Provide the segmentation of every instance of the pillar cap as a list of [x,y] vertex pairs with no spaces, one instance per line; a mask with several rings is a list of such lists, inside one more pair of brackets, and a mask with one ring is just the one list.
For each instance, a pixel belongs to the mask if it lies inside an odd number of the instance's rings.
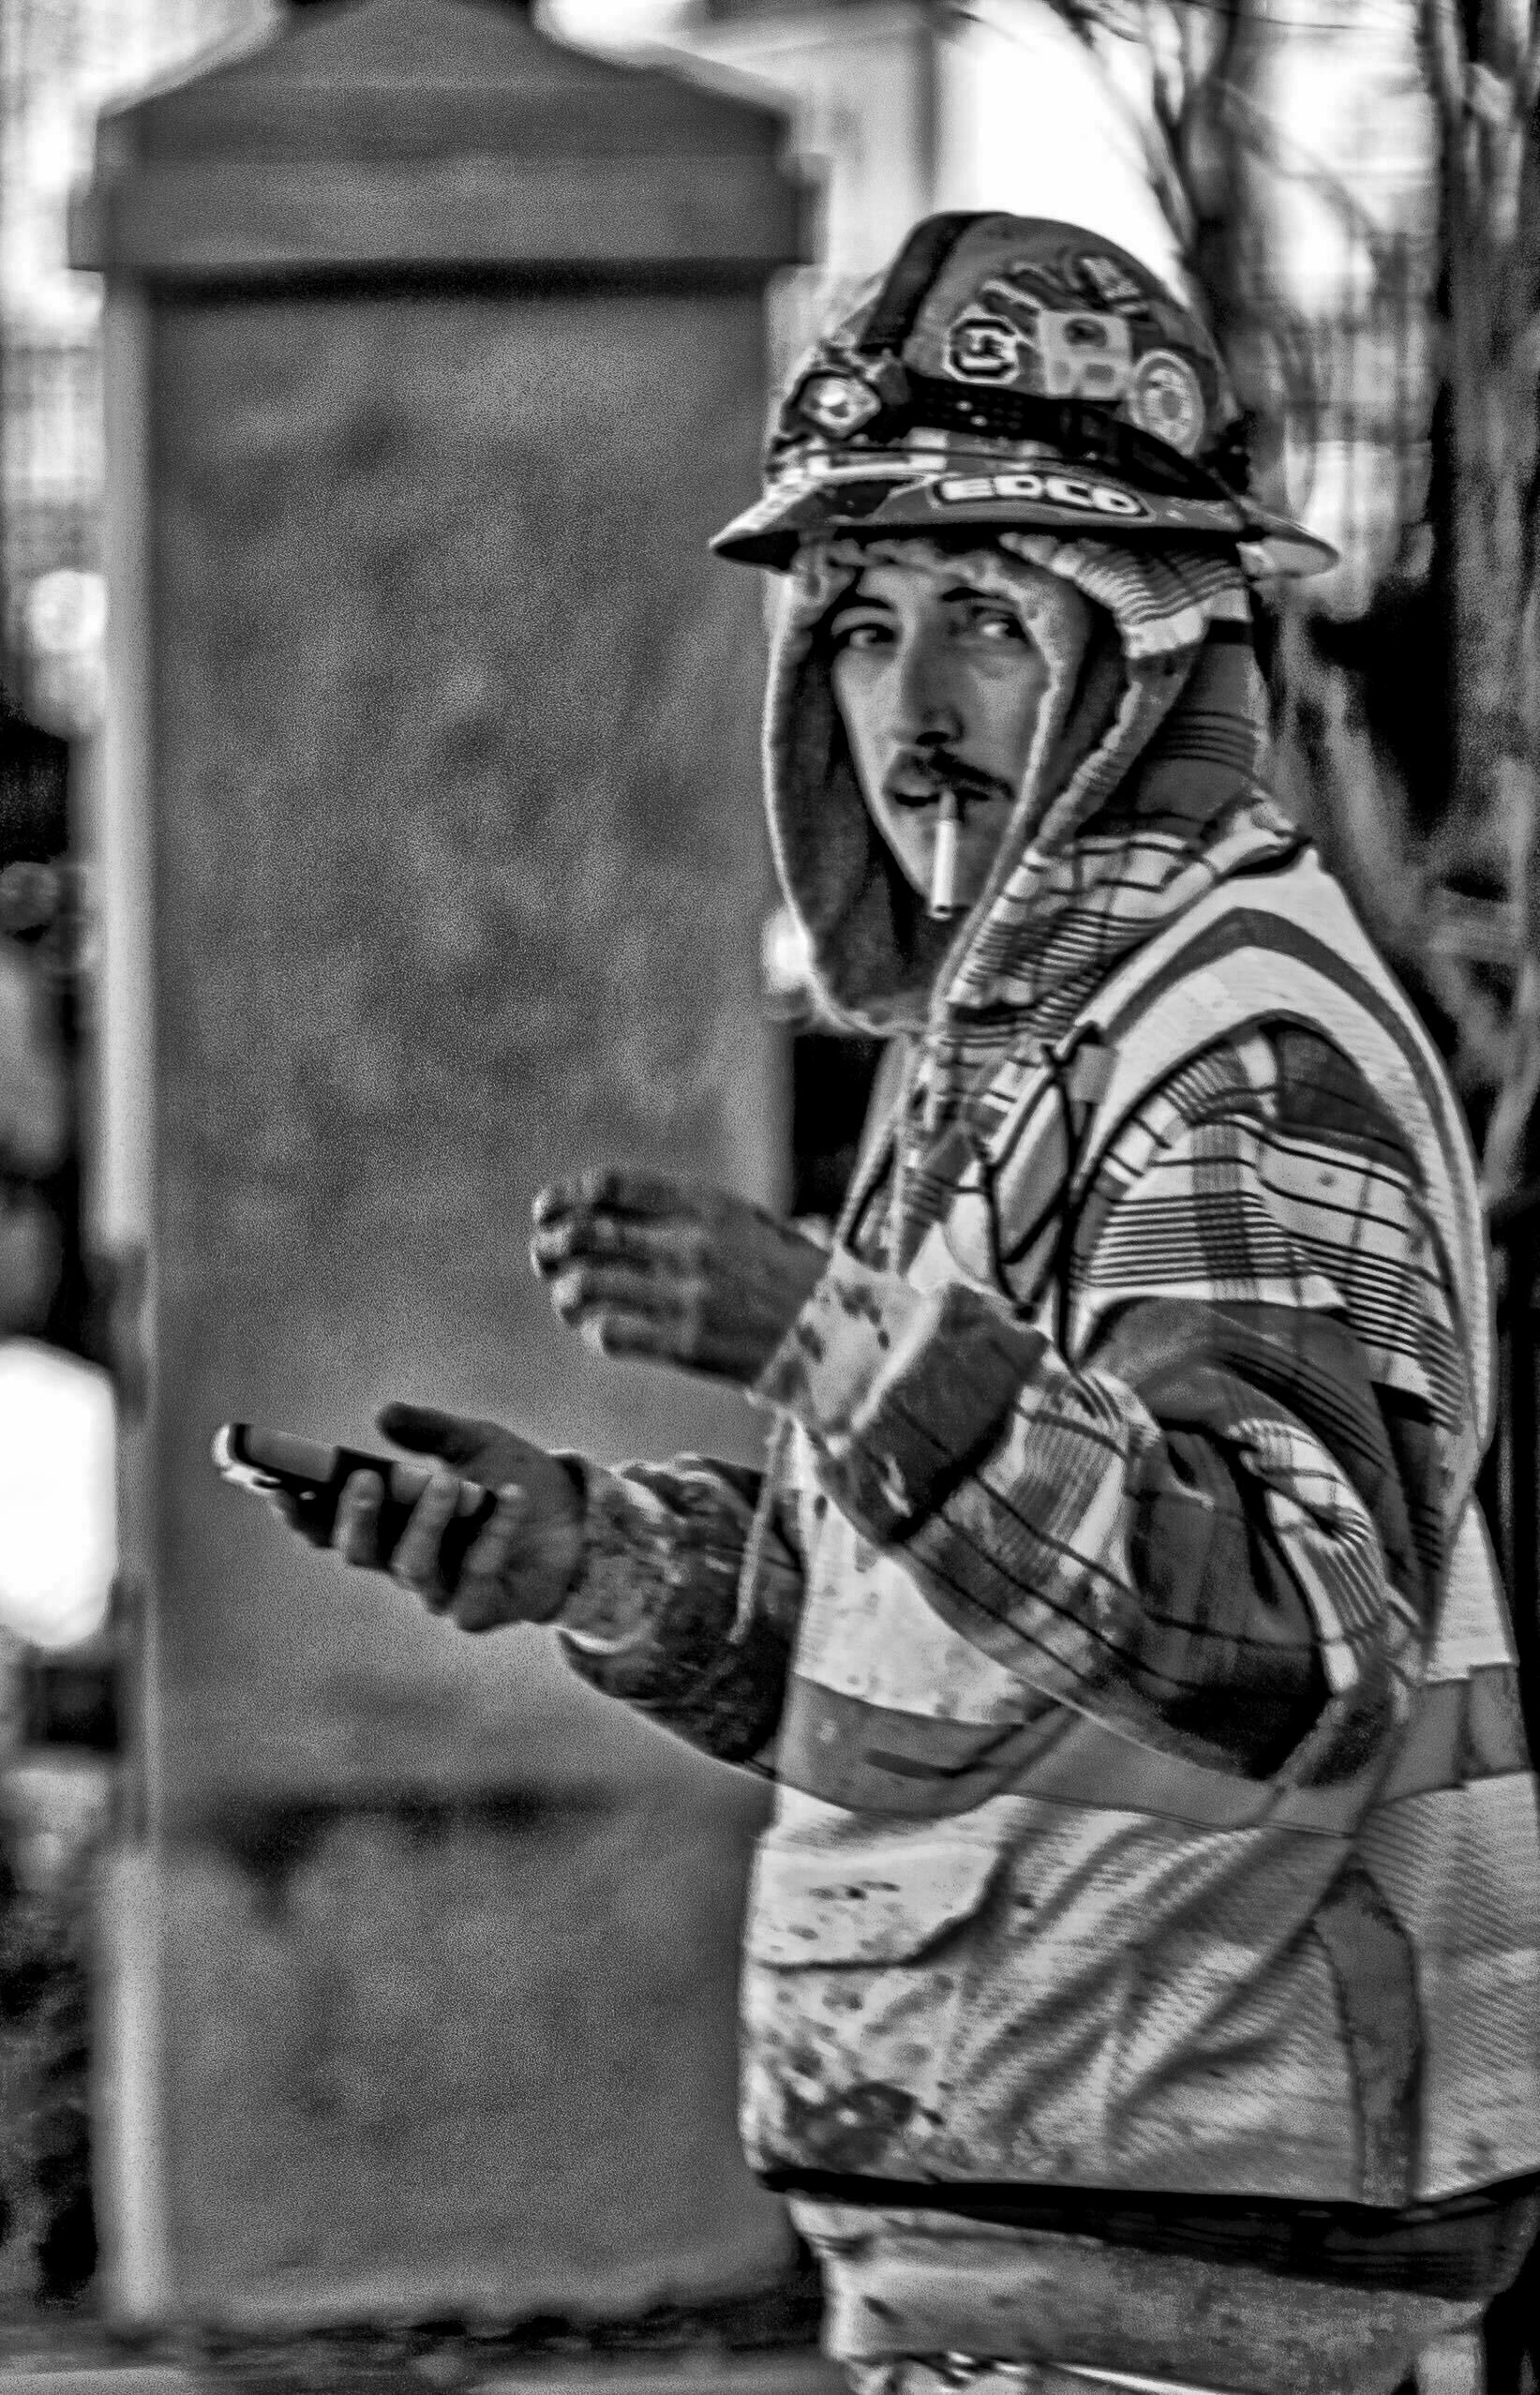
[[323,0],[259,46],[101,113],[92,184],[77,202],[71,227],[71,263],[140,279],[215,282],[461,268],[555,277],[696,270],[757,277],[808,257],[806,191],[780,163],[787,121],[774,105],[660,66],[619,66],[553,40],[500,0]]

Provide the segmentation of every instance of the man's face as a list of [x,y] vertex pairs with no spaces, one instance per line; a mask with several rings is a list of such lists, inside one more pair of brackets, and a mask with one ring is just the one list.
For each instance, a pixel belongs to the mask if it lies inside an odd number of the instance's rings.
[[865,803],[909,883],[928,893],[943,792],[952,789],[959,802],[959,860],[954,896],[961,906],[973,903],[984,885],[1023,780],[1048,678],[1047,664],[1009,606],[929,565],[885,564],[868,567],[830,617],[833,688]]

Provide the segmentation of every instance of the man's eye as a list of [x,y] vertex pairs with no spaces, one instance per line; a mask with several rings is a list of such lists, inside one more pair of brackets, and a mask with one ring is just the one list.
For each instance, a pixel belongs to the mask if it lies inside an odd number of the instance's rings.
[[1019,621],[1009,610],[1000,609],[978,609],[971,620],[971,629],[986,640],[1009,643],[1024,643],[1025,637]]
[[887,626],[879,621],[868,620],[837,623],[833,628],[831,638],[834,651],[840,653],[852,649],[872,649],[885,645],[889,636]]

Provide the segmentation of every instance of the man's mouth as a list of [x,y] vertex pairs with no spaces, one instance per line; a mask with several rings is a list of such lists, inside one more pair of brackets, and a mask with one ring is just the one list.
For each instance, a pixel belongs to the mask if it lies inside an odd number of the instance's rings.
[[938,804],[946,794],[952,793],[964,814],[971,806],[1010,801],[1011,792],[1004,781],[958,761],[922,765],[900,764],[884,779],[885,797],[900,807],[916,810]]

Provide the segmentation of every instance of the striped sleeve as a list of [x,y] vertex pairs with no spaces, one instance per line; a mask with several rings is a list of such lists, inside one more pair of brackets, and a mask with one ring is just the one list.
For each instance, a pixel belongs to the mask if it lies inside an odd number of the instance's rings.
[[856,1257],[841,1254],[761,1382],[761,1393],[804,1425],[826,1492],[878,1544],[902,1551],[936,1610],[1037,1690],[1240,1772],[1345,1769],[1407,1711],[1442,1561],[1442,1479],[1460,1402],[1451,1316],[1408,1153],[1350,1061],[1314,1033],[1284,1027],[1200,1057],[1150,1100],[1104,1162],[1074,1247],[1070,1355],[1016,1316],[1007,1300],[958,1282],[927,1294]]

